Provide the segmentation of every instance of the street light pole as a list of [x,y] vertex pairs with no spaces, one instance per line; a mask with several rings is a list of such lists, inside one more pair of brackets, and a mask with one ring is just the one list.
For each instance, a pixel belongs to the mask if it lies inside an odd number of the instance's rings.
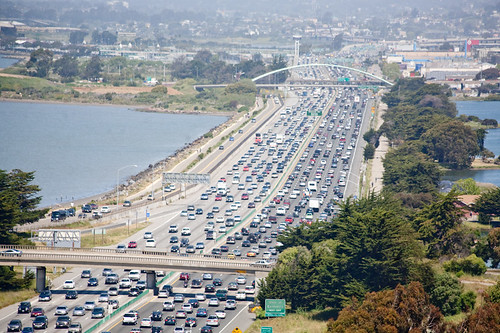
[[119,175],[120,171],[128,167],[138,167],[138,166],[134,164],[135,165],[129,165],[122,167],[117,170],[117,183],[116,200],[116,207],[118,210],[119,200]]

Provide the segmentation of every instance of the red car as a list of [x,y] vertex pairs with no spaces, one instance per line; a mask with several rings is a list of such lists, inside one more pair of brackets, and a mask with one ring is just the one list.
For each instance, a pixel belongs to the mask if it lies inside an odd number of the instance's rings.
[[215,201],[222,201],[222,196],[220,195],[216,195],[215,197]]
[[130,241],[128,244],[128,248],[137,248],[137,242],[135,241]]
[[285,222],[289,223],[293,223],[293,217],[292,216],[288,216],[285,218]]
[[182,272],[180,275],[179,279],[182,280],[189,280],[190,278],[190,274],[185,272]]
[[249,199],[249,195],[247,193],[243,193],[241,197],[241,200],[248,200]]
[[248,166],[244,166],[243,169],[243,171],[249,171],[249,167]]
[[31,317],[35,317],[39,316],[44,315],[44,310],[42,309],[44,308],[36,307],[32,309],[31,313]]

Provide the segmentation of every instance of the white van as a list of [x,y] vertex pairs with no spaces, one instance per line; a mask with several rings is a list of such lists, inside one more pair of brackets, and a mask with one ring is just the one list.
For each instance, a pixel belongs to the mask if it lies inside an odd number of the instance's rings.
[[307,184],[307,189],[310,191],[317,191],[317,182],[315,181],[309,181]]
[[133,281],[138,281],[141,277],[141,271],[139,270],[131,270],[128,275],[129,279]]

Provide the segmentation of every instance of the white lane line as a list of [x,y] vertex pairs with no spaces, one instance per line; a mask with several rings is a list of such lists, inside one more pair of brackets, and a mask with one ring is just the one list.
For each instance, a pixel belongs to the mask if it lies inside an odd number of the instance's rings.
[[231,321],[227,323],[227,325],[222,328],[221,333],[223,333],[225,329],[229,327],[229,326],[234,320],[238,318],[242,311],[243,312],[245,310],[248,305],[247,303],[247,306],[243,306],[243,307],[238,313]]

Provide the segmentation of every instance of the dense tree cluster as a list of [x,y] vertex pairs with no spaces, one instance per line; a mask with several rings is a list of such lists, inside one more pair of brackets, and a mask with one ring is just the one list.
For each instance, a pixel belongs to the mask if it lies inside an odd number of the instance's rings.
[[16,233],[11,232],[14,226],[37,221],[47,213],[48,209],[37,209],[37,205],[41,202],[41,197],[35,195],[39,192],[39,186],[30,184],[34,178],[34,172],[25,172],[16,169],[9,172],[0,169],[0,244],[14,244],[20,241]]
[[[261,74],[274,70],[284,68],[287,64],[283,56],[274,56],[272,64],[266,66],[259,55],[254,55],[252,60],[243,61],[236,65],[231,65],[219,59],[219,56],[213,54],[207,50],[197,52],[193,59],[189,61],[183,57],[178,58],[172,63],[171,68],[172,76],[178,79],[193,78],[198,81],[211,83],[213,84],[233,82],[241,78],[253,78]],[[287,72],[280,72],[273,77],[273,81],[280,83],[287,79]]]

